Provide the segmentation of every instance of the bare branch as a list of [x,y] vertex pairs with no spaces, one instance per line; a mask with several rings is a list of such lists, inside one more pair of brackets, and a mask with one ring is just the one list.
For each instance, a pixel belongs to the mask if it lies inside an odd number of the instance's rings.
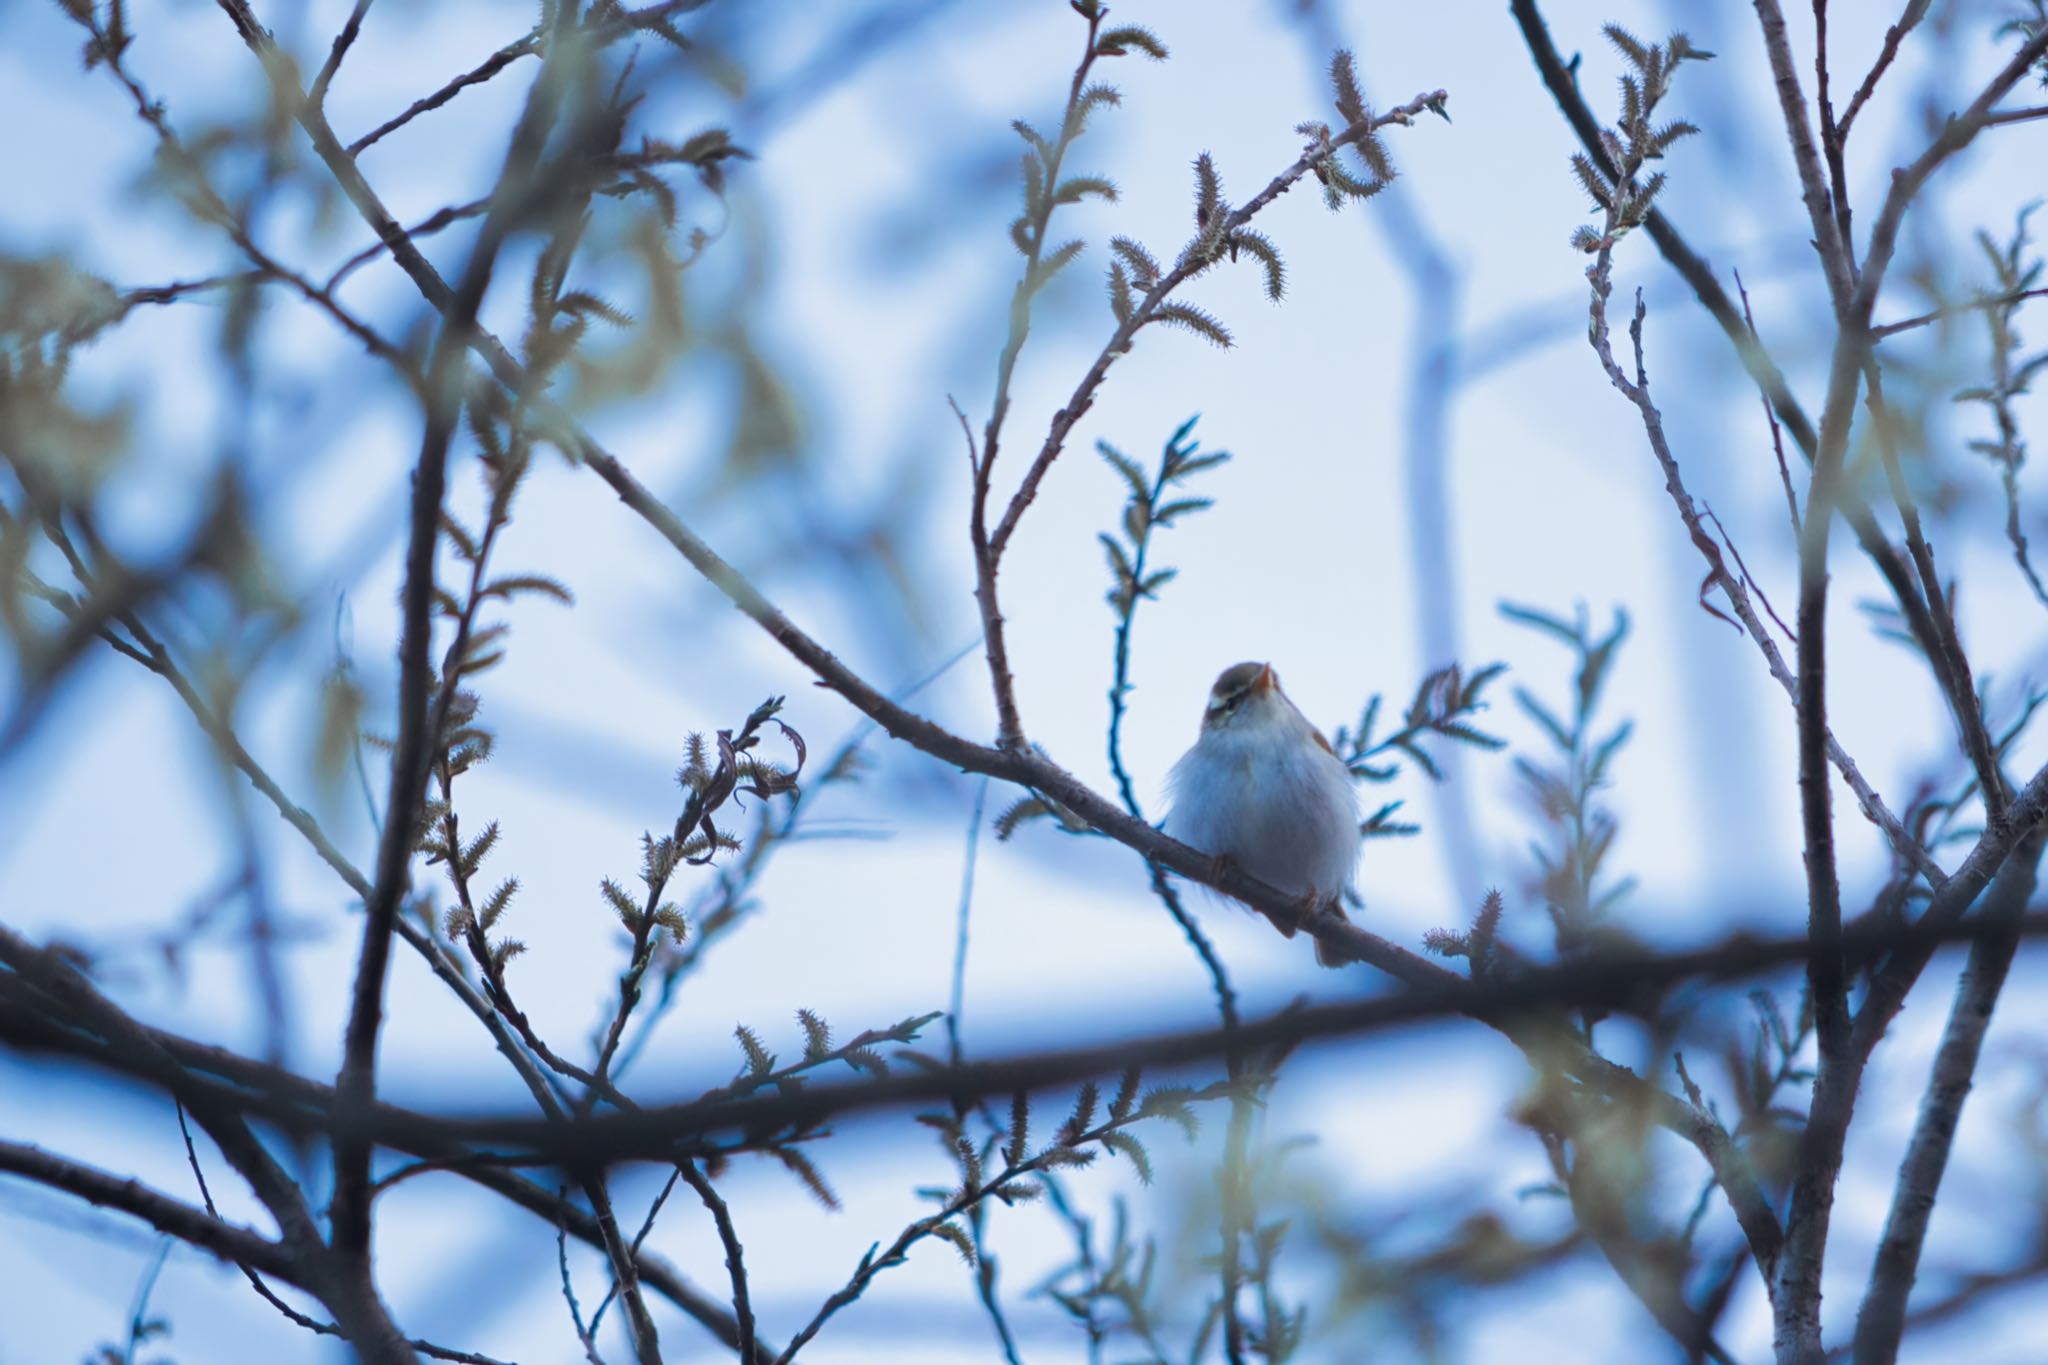
[[[346,151],[351,159],[421,115],[446,104],[465,89],[488,81],[505,68],[521,58],[539,54],[541,50],[541,34],[537,31],[500,48],[475,68],[452,79],[433,93],[416,101],[406,109],[348,145]],[[317,112],[321,102],[315,99],[310,103]]]
[[0,1170],[75,1196],[97,1206],[114,1209],[137,1218],[175,1238],[230,1263],[255,1267],[287,1283],[304,1284],[307,1270],[300,1259],[284,1247],[247,1228],[225,1222],[130,1178],[125,1178],[31,1145],[0,1142]]
[[[1219,1057],[1234,1046],[1253,1050],[1401,1027],[1423,1020],[1465,1016],[1505,1030],[1522,1028],[1543,1011],[1638,1010],[1647,992],[1677,981],[1738,981],[1804,959],[1810,949],[1804,934],[1770,939],[1741,934],[1697,948],[1661,953],[1617,952],[1476,982],[1432,966],[1443,980],[1383,996],[1291,1008],[1243,1023],[1234,1033],[1215,1028],[1160,1033],[1126,1040],[829,1085],[760,1088],[743,1095],[719,1094],[677,1104],[605,1112],[559,1122],[512,1116],[433,1117],[380,1102],[363,1125],[381,1145],[427,1154],[483,1150],[511,1154],[496,1164],[652,1160],[666,1165],[686,1143],[717,1133],[806,1125],[871,1108],[1031,1091],[1120,1073],[1134,1063],[1152,1069],[1183,1066]],[[233,1087],[192,1077],[188,1093],[242,1109],[288,1132],[322,1134],[338,1126],[333,1089],[216,1049],[150,1031],[187,1064],[236,1078]],[[1554,1033],[1528,1044],[1584,1083],[1645,1107],[1659,1125],[1688,1138],[1697,1125],[1686,1104],[1614,1062],[1581,1052]],[[1859,967],[2015,928],[1955,923],[1872,923],[1852,925],[1843,936],[1847,961]],[[109,1069],[154,1080],[147,1063],[126,1052],[77,1046],[37,1022],[32,1012],[0,1010],[0,1025],[24,1046],[73,1052]],[[499,1190],[502,1171],[450,1163],[449,1172]],[[2023,937],[2048,936],[2048,911],[2035,910],[2016,923]],[[2035,819],[2048,804],[2048,771],[2029,787]],[[542,1192],[539,1213],[552,1220],[552,1195]],[[1961,898],[1952,895],[1941,908],[1945,918]]]
[[347,54],[358,37],[363,21],[374,0],[356,0],[352,10],[335,40],[327,57],[310,88],[308,97],[315,106],[324,105],[327,91]]
[[[1817,148],[1791,52],[1783,14],[1776,0],[1752,0],[1758,16],[1780,106],[1806,206],[1837,316],[1845,313],[1855,287],[1854,269],[1838,222],[1826,172]],[[1823,5],[1815,13],[1825,15]],[[1825,62],[1824,46],[1819,61]]]
[[1988,116],[1984,121],[1986,127],[2001,126],[2031,121],[2048,117],[2048,105],[2029,108],[2003,111]]
[[677,1168],[685,1182],[689,1184],[712,1215],[725,1255],[732,1286],[734,1309],[740,1347],[741,1365],[762,1365],[763,1357],[758,1354],[742,1248],[725,1202],[694,1162],[686,1159]]
[[1878,57],[1852,97],[1838,124],[1839,137],[1845,142],[1856,118],[1873,93],[1877,84],[1895,59],[1903,40],[1924,18],[1931,7],[1931,0],[1908,0],[1899,21],[1887,29]]
[[[1046,438],[1009,503],[990,541],[999,555],[1034,497],[1048,469],[1062,451],[1068,432],[1092,406],[1095,395],[1113,362],[1128,350],[1131,339],[1175,289],[1207,263],[1187,258],[1159,279],[1146,294],[1130,318],[1117,329],[1053,419]],[[1295,162],[1225,218],[1221,233],[1225,236],[1246,226],[1254,217],[1338,150],[1361,142],[1375,131],[1391,125],[1412,126],[1416,118],[1447,100],[1445,90],[1421,93],[1409,102],[1347,128],[1324,142],[1313,143]]]
[[1994,1008],[2005,983],[2019,941],[2006,927],[2016,923],[2034,889],[2047,830],[2038,828],[2013,851],[1978,913],[1986,934],[1972,943],[1914,1130],[1904,1158],[1855,1329],[1855,1359],[1874,1365],[1894,1359],[1907,1322],[1907,1308],[1927,1229]]
[[[1643,225],[1665,259],[1681,276],[1727,335],[1742,363],[1767,394],[1771,406],[1809,464],[1819,455],[1820,435],[1769,353],[1758,343],[1705,261],[1690,247],[1661,211],[1653,207]],[[1953,679],[1934,662],[1943,654],[1933,614],[1945,610],[1945,603],[1925,601],[1909,565],[1887,538],[1867,508],[1851,500],[1839,509],[1855,531],[1859,545],[1885,578],[1913,638],[1927,658],[1961,725],[1980,724],[1974,696],[1957,694]],[[1577,88],[1574,76],[1555,48],[1535,0],[1510,0],[1510,7],[1540,75],[1592,161],[1611,176],[1614,172],[1601,139],[1601,129]]]
[[1940,308],[1893,323],[1872,327],[1871,332],[1872,340],[1881,340],[1900,333],[1973,311],[2002,308],[2018,302],[2048,297],[2048,287],[1984,297]]

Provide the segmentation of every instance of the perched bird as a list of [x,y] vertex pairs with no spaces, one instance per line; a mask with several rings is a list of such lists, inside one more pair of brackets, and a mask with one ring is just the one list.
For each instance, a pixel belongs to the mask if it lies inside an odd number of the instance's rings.
[[[1169,784],[1172,806],[1164,826],[1167,834],[1298,898],[1303,916],[1330,905],[1342,916],[1341,897],[1351,877],[1361,843],[1359,807],[1350,772],[1321,733],[1287,698],[1271,665],[1245,661],[1223,671],[1212,687],[1198,740],[1170,772]],[[1269,915],[1290,938],[1298,927]],[[1318,962],[1340,966],[1328,958],[1319,942]]]

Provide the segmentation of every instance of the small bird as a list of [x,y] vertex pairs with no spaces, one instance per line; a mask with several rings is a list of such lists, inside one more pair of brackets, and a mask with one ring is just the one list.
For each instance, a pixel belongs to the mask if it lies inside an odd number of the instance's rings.
[[[1169,773],[1172,806],[1164,826],[1165,833],[1300,899],[1302,916],[1328,906],[1342,916],[1341,897],[1351,877],[1361,844],[1360,813],[1351,773],[1319,731],[1284,694],[1271,664],[1245,661],[1223,671],[1212,687],[1198,740]],[[1284,934],[1292,938],[1298,926],[1269,915]],[[1318,962],[1339,966],[1318,943]]]

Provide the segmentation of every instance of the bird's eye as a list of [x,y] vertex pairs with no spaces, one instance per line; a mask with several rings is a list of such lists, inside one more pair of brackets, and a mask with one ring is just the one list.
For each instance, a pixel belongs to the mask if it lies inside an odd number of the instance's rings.
[[1212,693],[1207,709],[1207,714],[1212,717],[1226,717],[1233,714],[1239,709],[1247,694],[1242,691],[1232,693]]

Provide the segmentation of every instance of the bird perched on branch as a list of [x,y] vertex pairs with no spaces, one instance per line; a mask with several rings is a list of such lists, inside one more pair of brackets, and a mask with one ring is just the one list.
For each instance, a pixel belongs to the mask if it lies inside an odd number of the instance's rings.
[[[1361,843],[1360,813],[1351,773],[1318,729],[1287,698],[1270,663],[1244,662],[1224,670],[1212,687],[1198,740],[1172,770],[1169,779],[1172,806],[1163,829],[1172,837],[1299,899],[1299,913],[1291,920],[1266,912],[1285,936],[1294,936],[1300,920],[1328,906],[1342,916],[1341,897],[1351,877]],[[1340,966],[1318,942],[1318,962]]]

